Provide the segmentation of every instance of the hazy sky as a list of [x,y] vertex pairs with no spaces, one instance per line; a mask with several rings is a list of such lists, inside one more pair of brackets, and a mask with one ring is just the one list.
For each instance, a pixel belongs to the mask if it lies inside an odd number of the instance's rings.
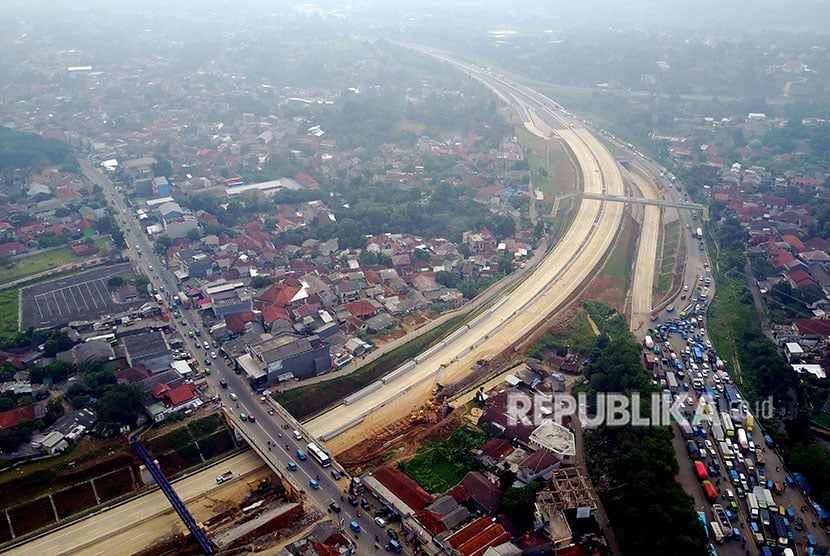
[[367,28],[413,22],[428,16],[441,20],[454,18],[467,26],[478,21],[485,25],[547,25],[558,29],[576,27],[586,28],[631,27],[658,28],[669,30],[676,28],[706,28],[727,33],[731,30],[746,33],[783,29],[789,31],[807,31],[825,34],[830,33],[830,0],[514,0],[510,2],[499,0],[323,0],[313,2],[296,1],[244,0],[235,3],[224,0],[143,0],[139,2],[124,2],[120,0],[76,0],[72,2],[57,2],[53,0],[4,0],[0,5],[0,23],[16,16],[32,16],[45,19],[66,17],[68,12],[74,17],[105,18],[117,12],[123,18],[136,13],[172,17],[223,17],[229,22],[244,18],[256,20],[266,15],[316,18],[347,21],[349,25],[367,24]]

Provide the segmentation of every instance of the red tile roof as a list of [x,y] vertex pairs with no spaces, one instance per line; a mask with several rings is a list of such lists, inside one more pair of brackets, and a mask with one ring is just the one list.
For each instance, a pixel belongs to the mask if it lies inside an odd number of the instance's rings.
[[802,252],[806,250],[806,248],[803,243],[800,239],[793,235],[783,235],[781,239],[786,243],[799,252]]
[[279,320],[283,320],[291,322],[291,318],[287,310],[283,307],[275,305],[266,305],[262,310],[262,317],[265,324],[269,325]]
[[198,393],[194,384],[192,383],[185,383],[166,392],[169,400],[170,406],[174,407],[187,402],[198,397]]
[[240,334],[244,332],[246,323],[250,322],[254,322],[257,320],[255,315],[251,312],[246,312],[242,313],[237,313],[225,315],[225,321],[228,331],[235,334]]
[[547,450],[541,449],[533,453],[520,463],[520,468],[526,468],[534,474],[541,472],[553,466],[560,461],[556,456]]
[[282,284],[275,284],[260,295],[256,300],[266,303],[272,303],[276,305],[285,306],[289,305],[293,297],[300,291],[300,287],[295,287]]
[[511,536],[503,527],[489,518],[481,517],[452,535],[446,538],[446,542],[454,548],[463,556],[478,556],[484,553],[487,548],[500,545],[510,540]]
[[445,493],[450,496],[451,496],[460,504],[467,501],[469,499],[469,495],[465,488],[459,484],[453,487]]
[[415,518],[433,537],[447,530],[446,526],[443,524],[440,514],[427,510],[414,513]]
[[409,477],[397,469],[392,467],[383,467],[373,472],[373,477],[407,505],[414,510],[420,510],[435,501],[433,496],[429,494]]
[[497,485],[490,482],[485,476],[478,472],[471,471],[462,479],[461,483],[473,499],[485,509],[490,512],[495,512],[498,508],[502,493]]
[[790,253],[782,249],[776,250],[778,251],[771,252],[772,259],[771,264],[774,268],[780,268],[795,259]]
[[816,285],[817,283],[815,279],[806,271],[800,268],[796,268],[789,271],[789,275],[793,282],[795,283],[796,287],[802,287],[810,285]]
[[152,387],[151,394],[157,399],[162,398],[171,388],[165,383],[159,383]]
[[484,453],[488,455],[498,462],[502,460],[514,451],[514,449],[510,442],[504,439],[494,438],[484,444],[481,449]]
[[0,413],[0,430],[3,430],[15,428],[21,422],[34,420],[35,416],[35,405],[31,405],[9,410]]
[[360,318],[368,317],[373,315],[379,310],[367,300],[358,300],[356,301],[345,304],[344,308],[354,316]]
[[793,324],[798,330],[799,334],[813,334],[823,336],[830,336],[830,320],[809,319],[803,318],[793,319]]

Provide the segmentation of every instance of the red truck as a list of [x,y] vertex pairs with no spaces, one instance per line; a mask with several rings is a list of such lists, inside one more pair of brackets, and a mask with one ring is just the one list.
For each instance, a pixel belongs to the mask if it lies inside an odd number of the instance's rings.
[[707,498],[711,501],[717,500],[718,496],[717,491],[711,481],[707,480],[703,480],[703,488]]
[[[694,464],[696,474],[700,480],[704,480],[709,478],[708,472],[705,465],[702,461],[696,461]],[[711,482],[708,483],[711,485]]]

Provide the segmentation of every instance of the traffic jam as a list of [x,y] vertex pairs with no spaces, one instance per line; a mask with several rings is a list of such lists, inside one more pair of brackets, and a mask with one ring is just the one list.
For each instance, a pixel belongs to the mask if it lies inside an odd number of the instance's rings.
[[[688,307],[661,323],[655,322],[643,342],[645,366],[654,373],[653,384],[662,390],[663,396],[678,404],[681,399],[687,419],[677,423],[686,441],[686,450],[703,495],[710,505],[698,514],[710,542],[710,552],[717,554],[715,545],[726,542],[739,543],[741,554],[749,542],[755,543],[762,555],[794,554],[795,532],[805,530],[805,521],[814,519],[799,492],[800,506],[797,513],[780,499],[787,488],[797,491],[795,480],[773,463],[779,481],[773,479],[767,469],[768,455],[779,461],[772,451],[776,447],[771,437],[762,433],[748,405],[737,390],[706,333],[704,319],[711,276],[699,276]],[[804,544],[809,550],[817,544],[811,535],[807,535]]]

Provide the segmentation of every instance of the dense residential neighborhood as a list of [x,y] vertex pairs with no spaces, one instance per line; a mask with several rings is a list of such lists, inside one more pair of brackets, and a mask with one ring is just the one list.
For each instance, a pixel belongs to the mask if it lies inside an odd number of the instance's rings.
[[[117,13],[35,3],[25,18],[22,4],[0,15],[9,25],[0,72],[0,505],[0,547],[14,551],[43,547],[116,553],[111,544],[130,534],[132,551],[273,552],[284,556],[345,556],[370,551],[439,556],[504,556],[650,554],[783,556],[830,553],[830,387],[830,114],[824,98],[829,67],[825,31],[789,33],[783,17],[769,33],[735,27],[736,13],[697,6],[692,10],[721,14],[699,30],[679,32],[664,18],[652,29],[626,23],[642,6],[592,12],[591,20],[614,19],[606,31],[569,28],[566,6],[509,7],[467,18],[469,7],[383,6],[401,21],[384,23],[364,5],[236,7],[125,6]],[[558,415],[568,399],[607,394],[679,407],[688,421],[608,426],[593,400],[578,414]],[[589,230],[579,250],[555,258],[569,230]],[[586,266],[585,246],[604,229],[607,241]],[[162,509],[132,506],[155,496]],[[65,15],[58,24],[39,10]]]

